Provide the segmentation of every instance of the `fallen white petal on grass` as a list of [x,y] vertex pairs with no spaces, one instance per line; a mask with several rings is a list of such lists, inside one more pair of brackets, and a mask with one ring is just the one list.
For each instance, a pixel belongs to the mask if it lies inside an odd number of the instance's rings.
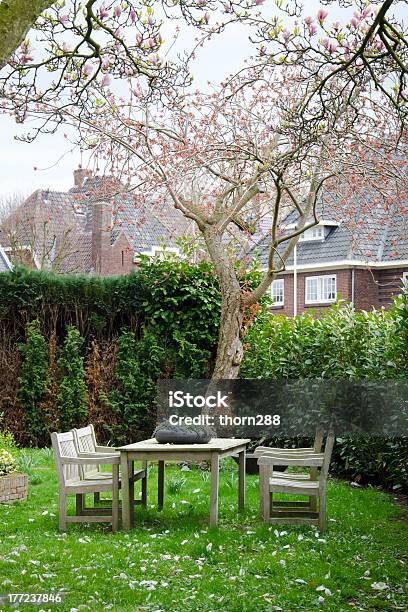
[[371,585],[371,587],[375,590],[383,591],[388,589],[389,587],[389,585],[387,583],[383,582],[379,581],[381,582],[373,582]]
[[304,580],[300,578],[296,578],[298,579],[295,579],[295,582],[299,584],[306,584],[308,583]]
[[212,548],[212,546],[213,546],[211,542],[207,544],[206,548],[207,552],[211,552]]

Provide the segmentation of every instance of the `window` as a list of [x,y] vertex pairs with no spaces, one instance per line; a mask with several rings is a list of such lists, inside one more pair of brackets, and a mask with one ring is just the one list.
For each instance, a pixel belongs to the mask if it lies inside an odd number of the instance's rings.
[[299,240],[300,241],[305,241],[324,240],[324,227],[322,226],[315,226],[317,227],[310,228],[308,229],[300,235]]
[[322,276],[305,277],[305,304],[313,303],[334,302],[336,298],[336,276],[331,276],[326,275]]
[[277,279],[272,282],[271,287],[271,296],[273,303],[273,305],[283,305],[284,303],[284,279]]
[[408,271],[404,272],[403,271],[402,280],[402,285],[408,288]]

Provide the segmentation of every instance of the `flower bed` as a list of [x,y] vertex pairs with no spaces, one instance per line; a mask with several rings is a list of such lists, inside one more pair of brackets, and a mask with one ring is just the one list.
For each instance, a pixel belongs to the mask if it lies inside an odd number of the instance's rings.
[[18,473],[16,470],[16,463],[12,454],[7,449],[0,449],[0,503],[10,503],[16,501],[21,501],[27,499],[28,485],[28,478],[26,474]]

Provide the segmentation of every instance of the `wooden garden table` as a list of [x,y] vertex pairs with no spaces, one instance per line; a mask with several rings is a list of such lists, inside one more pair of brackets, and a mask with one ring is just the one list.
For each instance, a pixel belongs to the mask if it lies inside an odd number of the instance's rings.
[[211,465],[210,523],[211,528],[216,526],[218,521],[219,460],[223,458],[237,454],[239,458],[238,501],[238,506],[240,510],[244,508],[245,500],[245,457],[246,445],[251,441],[248,439],[213,438],[208,444],[188,444],[184,445],[160,444],[154,439],[150,439],[116,448],[120,451],[121,461],[122,513],[122,529],[129,530],[133,521],[134,499],[133,485],[129,481],[133,468],[133,461],[158,461],[158,506],[160,511],[163,507],[164,499],[164,474],[166,461],[173,461],[177,462],[190,461],[196,462],[203,461],[209,461]]

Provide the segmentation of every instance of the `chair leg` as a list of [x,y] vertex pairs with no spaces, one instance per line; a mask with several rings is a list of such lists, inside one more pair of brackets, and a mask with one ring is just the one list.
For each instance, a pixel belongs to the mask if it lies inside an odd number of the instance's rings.
[[260,506],[261,514],[263,518],[264,522],[269,522],[270,516],[270,506],[269,483],[269,471],[268,466],[259,465],[259,470],[260,496]]
[[83,513],[84,508],[85,506],[84,499],[84,495],[82,494],[76,494],[76,514],[77,516],[81,516]]
[[[315,496],[310,496],[309,499],[310,510],[316,512],[317,510],[317,497]],[[318,472],[316,467],[311,467],[310,470],[310,480],[317,480],[317,476]]]
[[325,493],[319,496],[319,528],[320,532],[324,532],[326,527],[326,497]]
[[142,492],[142,496],[141,500],[143,507],[147,508],[147,475],[148,477],[147,461],[143,461],[145,462],[142,462],[142,467],[145,471],[145,476],[142,480],[141,484]]
[[66,494],[61,492],[59,494],[59,529],[63,531],[66,530]]
[[96,493],[94,493],[94,504],[98,504],[100,501],[100,493],[98,492]]
[[113,465],[112,468],[112,532],[118,531],[119,523],[119,465]]

